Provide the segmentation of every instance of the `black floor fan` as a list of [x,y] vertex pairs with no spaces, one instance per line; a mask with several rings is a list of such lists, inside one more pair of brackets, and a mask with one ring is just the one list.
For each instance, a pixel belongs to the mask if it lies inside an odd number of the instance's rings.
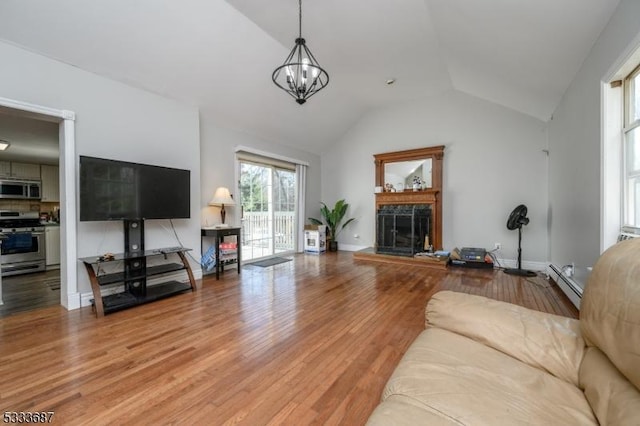
[[511,213],[507,222],[507,228],[510,230],[518,229],[518,251],[517,268],[504,269],[504,272],[508,274],[529,277],[536,276],[536,273],[532,271],[522,269],[521,265],[522,259],[522,250],[521,246],[522,236],[522,227],[528,224],[529,220],[527,217],[527,207],[522,204],[516,207]]

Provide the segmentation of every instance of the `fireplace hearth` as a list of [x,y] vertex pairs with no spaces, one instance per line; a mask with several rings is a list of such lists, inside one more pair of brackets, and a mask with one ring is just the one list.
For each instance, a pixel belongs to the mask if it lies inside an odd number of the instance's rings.
[[411,256],[424,251],[425,240],[426,236],[429,242],[433,241],[431,233],[431,204],[389,204],[379,206],[377,213],[376,253]]

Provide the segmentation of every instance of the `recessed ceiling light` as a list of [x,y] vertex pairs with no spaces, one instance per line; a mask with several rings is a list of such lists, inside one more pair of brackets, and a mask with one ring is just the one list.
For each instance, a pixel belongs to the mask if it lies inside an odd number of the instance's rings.
[[391,85],[395,83],[396,81],[396,79],[394,78],[389,78],[391,79],[387,79],[386,82],[387,85]]
[[0,151],[3,151],[7,149],[10,145],[10,143],[6,141],[0,140]]

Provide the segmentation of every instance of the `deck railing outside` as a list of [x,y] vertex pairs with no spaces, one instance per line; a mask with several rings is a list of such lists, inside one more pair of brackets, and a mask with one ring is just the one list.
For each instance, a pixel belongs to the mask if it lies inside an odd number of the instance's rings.
[[243,258],[247,260],[272,254],[271,251],[275,247],[275,253],[294,250],[295,246],[295,212],[275,212],[273,215],[273,223],[270,222],[271,217],[271,213],[267,212],[246,212],[245,210],[242,225],[242,242]]

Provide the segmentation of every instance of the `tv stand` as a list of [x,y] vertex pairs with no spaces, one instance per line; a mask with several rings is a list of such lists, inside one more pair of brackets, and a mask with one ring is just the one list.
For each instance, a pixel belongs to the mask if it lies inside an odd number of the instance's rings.
[[[125,239],[125,252],[114,254],[110,256],[94,256],[80,259],[85,266],[89,277],[94,298],[92,303],[96,316],[100,317],[113,312],[168,297],[188,291],[196,291],[195,279],[185,253],[192,249],[180,247],[170,247],[151,250],[144,250],[144,220],[134,221],[124,220]],[[188,282],[182,282],[170,279],[159,283],[149,284],[147,279],[158,278],[161,282],[163,277],[181,271],[187,272]],[[148,259],[160,260],[152,265],[148,265]],[[103,289],[110,289],[109,294],[103,294]],[[119,262],[124,266],[119,268]]]

